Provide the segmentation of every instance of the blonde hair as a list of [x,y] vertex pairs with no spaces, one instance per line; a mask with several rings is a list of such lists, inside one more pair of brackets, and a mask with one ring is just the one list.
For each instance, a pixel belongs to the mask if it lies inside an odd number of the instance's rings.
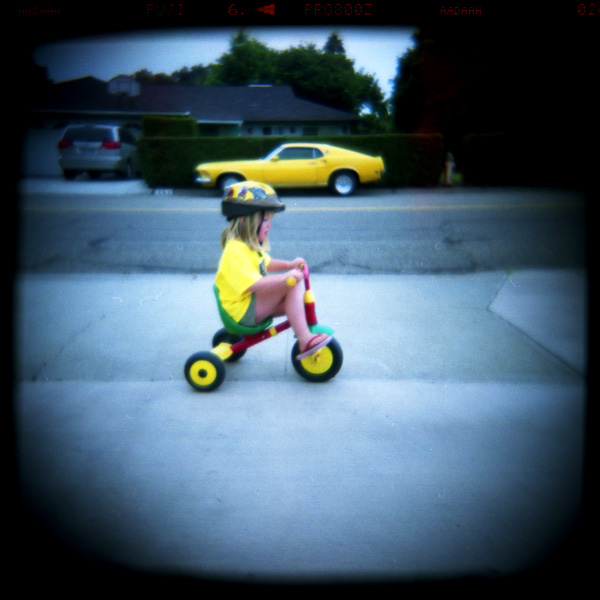
[[249,215],[233,218],[221,234],[221,248],[223,249],[228,241],[234,239],[238,239],[246,243],[252,249],[258,251],[262,250],[267,251],[270,249],[268,239],[261,244],[258,239],[258,230],[263,219],[270,219],[274,215],[274,211],[264,211],[264,218],[262,212],[256,212]]

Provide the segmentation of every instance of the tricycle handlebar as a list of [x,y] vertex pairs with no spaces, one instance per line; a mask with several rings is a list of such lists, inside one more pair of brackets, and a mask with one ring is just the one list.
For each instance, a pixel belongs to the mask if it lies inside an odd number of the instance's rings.
[[[300,269],[302,270],[303,276],[307,286],[308,286],[308,282],[309,270],[308,265],[305,263],[301,265]],[[286,282],[289,287],[292,287],[298,283],[297,279],[293,276],[291,275],[287,277]]]

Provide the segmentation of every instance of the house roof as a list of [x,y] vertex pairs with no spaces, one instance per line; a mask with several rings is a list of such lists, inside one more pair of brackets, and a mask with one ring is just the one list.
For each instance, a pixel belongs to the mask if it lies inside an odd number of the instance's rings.
[[357,121],[361,118],[351,113],[297,98],[290,86],[197,86],[141,83],[138,95],[112,94],[108,92],[108,83],[91,76],[54,84],[51,96],[39,110],[51,110],[95,112],[188,114],[199,121],[209,122],[296,121]]

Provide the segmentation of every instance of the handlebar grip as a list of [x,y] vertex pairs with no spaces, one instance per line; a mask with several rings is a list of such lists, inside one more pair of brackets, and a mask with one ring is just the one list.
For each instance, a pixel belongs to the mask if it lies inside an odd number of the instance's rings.
[[[286,278],[286,283],[289,287],[293,287],[298,281],[295,277],[290,275]],[[303,264],[299,267],[302,272],[305,279],[308,277],[309,269],[308,271],[308,266],[307,264]]]

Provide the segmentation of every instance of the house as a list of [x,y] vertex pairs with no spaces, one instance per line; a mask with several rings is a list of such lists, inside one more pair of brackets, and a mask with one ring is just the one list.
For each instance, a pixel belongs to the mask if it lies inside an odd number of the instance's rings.
[[51,95],[32,111],[35,122],[45,128],[60,129],[71,123],[114,123],[140,130],[142,117],[146,115],[184,115],[193,117],[198,122],[200,135],[215,136],[280,135],[288,136],[307,135],[311,136],[349,134],[354,132],[360,119],[357,115],[297,98],[290,86],[253,85],[247,86],[188,86],[137,82],[133,77],[120,75],[107,82],[90,76],[53,85]]

